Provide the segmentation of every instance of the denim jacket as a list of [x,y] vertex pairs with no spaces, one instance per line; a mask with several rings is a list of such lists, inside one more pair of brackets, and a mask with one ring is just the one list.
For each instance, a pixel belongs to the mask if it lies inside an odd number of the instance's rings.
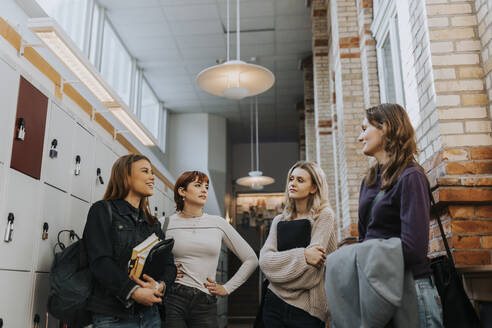
[[[110,224],[108,209],[102,200],[91,205],[83,234],[83,238],[87,251],[90,269],[94,277],[94,290],[89,300],[88,309],[92,312],[123,318],[128,318],[144,306],[132,301],[129,297],[131,291],[138,285],[128,277],[128,263],[131,257],[133,248],[154,232],[161,240],[165,237],[157,220],[157,224],[152,225],[148,222],[142,209],[136,209],[123,199],[109,201],[112,207],[112,223]],[[156,280],[164,281],[166,286],[170,286],[175,280],[177,270],[174,263],[174,258],[170,256],[167,263],[161,264],[166,267],[164,275]]]

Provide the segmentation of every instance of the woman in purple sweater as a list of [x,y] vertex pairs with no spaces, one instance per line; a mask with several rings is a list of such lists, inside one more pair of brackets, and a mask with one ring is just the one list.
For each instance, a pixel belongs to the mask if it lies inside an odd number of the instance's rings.
[[429,184],[424,171],[415,158],[417,148],[414,136],[414,131],[405,109],[396,104],[382,104],[366,110],[366,115],[362,125],[362,132],[358,139],[363,145],[363,154],[376,158],[376,163],[369,169],[361,185],[359,204],[359,241],[380,238],[387,239],[393,237],[401,238],[405,268],[412,270],[418,299],[419,319],[421,328],[434,327],[442,327],[442,320],[440,299],[432,279],[430,264],[427,258],[429,237],[430,203],[428,188]]

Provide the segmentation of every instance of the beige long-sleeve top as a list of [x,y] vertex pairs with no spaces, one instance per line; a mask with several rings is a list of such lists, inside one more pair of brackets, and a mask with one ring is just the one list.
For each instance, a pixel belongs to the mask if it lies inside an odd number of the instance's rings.
[[182,264],[183,278],[177,280],[177,283],[196,288],[210,295],[209,290],[203,286],[209,277],[215,280],[217,266],[221,248],[222,240],[226,245],[242,262],[242,264],[236,273],[223,286],[229,294],[245,282],[254,271],[258,265],[258,260],[254,251],[249,245],[229,223],[223,218],[206,214],[197,218],[182,218],[176,214],[170,217],[169,224],[166,233],[166,238],[174,238],[175,242],[172,250],[175,260],[175,264]]
[[[269,289],[288,304],[300,308],[323,321],[326,321],[328,316],[328,307],[324,287],[325,267],[317,268],[307,263],[305,257],[304,252],[305,248],[298,248],[282,251],[277,251],[277,225],[279,221],[285,220],[282,214],[274,218],[271,227],[269,235],[263,247],[260,252],[260,257],[259,261],[261,269],[270,282]],[[327,255],[332,252],[337,248],[336,233],[336,225],[333,212],[330,208],[325,208],[315,220],[310,218],[312,226],[310,247],[317,246],[325,247]]]

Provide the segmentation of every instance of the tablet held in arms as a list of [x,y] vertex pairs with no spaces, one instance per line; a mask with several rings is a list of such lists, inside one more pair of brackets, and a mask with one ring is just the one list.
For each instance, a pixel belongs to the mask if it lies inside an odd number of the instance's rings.
[[170,256],[174,243],[173,239],[160,240],[154,233],[148,237],[142,242],[133,248],[132,255],[128,265],[128,273],[131,278],[140,278],[142,274],[146,274],[157,280],[164,272],[165,263],[167,263],[168,256]]

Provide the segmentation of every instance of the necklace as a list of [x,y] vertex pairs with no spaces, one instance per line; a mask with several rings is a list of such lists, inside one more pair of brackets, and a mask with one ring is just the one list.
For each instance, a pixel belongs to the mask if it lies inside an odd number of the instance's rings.
[[203,211],[201,214],[197,215],[190,214],[186,212],[183,209],[180,213],[191,218],[197,218],[203,216]]

